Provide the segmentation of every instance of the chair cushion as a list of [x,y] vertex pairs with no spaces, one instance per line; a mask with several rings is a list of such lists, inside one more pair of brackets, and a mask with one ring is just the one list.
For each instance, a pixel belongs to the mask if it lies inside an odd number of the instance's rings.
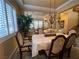
[[28,41],[30,40],[25,40],[24,45],[24,46],[28,45],[32,45],[32,42]]

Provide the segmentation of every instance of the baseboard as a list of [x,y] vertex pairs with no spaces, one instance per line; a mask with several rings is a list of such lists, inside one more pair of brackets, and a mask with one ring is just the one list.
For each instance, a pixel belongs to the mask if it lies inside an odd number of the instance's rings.
[[10,55],[8,59],[11,59],[14,54],[16,53],[18,46],[16,46],[16,47]]

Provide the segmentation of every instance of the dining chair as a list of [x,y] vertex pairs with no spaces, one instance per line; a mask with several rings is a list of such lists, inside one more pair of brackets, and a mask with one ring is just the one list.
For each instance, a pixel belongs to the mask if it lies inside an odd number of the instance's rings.
[[77,37],[76,33],[71,33],[67,39],[66,48],[65,46],[65,51],[69,52],[68,53],[67,57],[71,57],[70,56],[72,45],[74,45],[75,41]]
[[20,57],[20,59],[22,59],[22,56],[23,52],[31,52],[31,48],[32,46],[28,43],[30,42],[25,43],[22,36],[20,32],[17,32],[15,38],[16,36],[16,40],[18,45]]
[[51,59],[51,57],[58,57],[59,59],[63,59],[63,53],[66,42],[66,37],[63,35],[59,35],[54,38],[56,39],[52,39],[49,51],[45,51],[45,56],[46,54],[47,59]]
[[24,42],[30,42],[28,43],[32,44],[32,34],[34,33],[30,32],[23,38]]
[[39,34],[43,34],[43,29],[41,28],[39,28],[38,32],[39,30]]
[[69,29],[68,35],[72,34],[73,33],[77,33],[76,30],[72,29],[70,31]]

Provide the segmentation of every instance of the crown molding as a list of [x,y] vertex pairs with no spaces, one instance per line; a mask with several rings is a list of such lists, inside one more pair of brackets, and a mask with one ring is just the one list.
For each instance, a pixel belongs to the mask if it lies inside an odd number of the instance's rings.
[[55,9],[58,10],[62,8],[67,5],[73,1],[75,0],[70,0],[61,5],[57,8]]
[[65,10],[67,10],[73,7],[78,4],[79,4],[79,0],[69,0],[69,1],[63,4],[55,10],[59,13]]

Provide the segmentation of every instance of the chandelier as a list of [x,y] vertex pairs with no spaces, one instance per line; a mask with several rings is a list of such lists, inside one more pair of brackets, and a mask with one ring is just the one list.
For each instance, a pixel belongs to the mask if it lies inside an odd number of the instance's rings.
[[[49,11],[49,16],[50,17],[49,20],[51,24],[53,24],[55,20],[56,17],[56,12],[55,12],[55,0],[53,0],[53,13],[52,13],[52,4],[51,5],[52,1],[50,0],[50,11]],[[52,15],[53,14],[53,15]]]
[[52,10],[52,0],[50,0],[49,11],[49,16],[48,14],[45,18],[45,20],[49,20],[51,26],[52,28],[52,25],[55,21],[56,17],[55,6],[55,0],[53,0],[53,13]]

